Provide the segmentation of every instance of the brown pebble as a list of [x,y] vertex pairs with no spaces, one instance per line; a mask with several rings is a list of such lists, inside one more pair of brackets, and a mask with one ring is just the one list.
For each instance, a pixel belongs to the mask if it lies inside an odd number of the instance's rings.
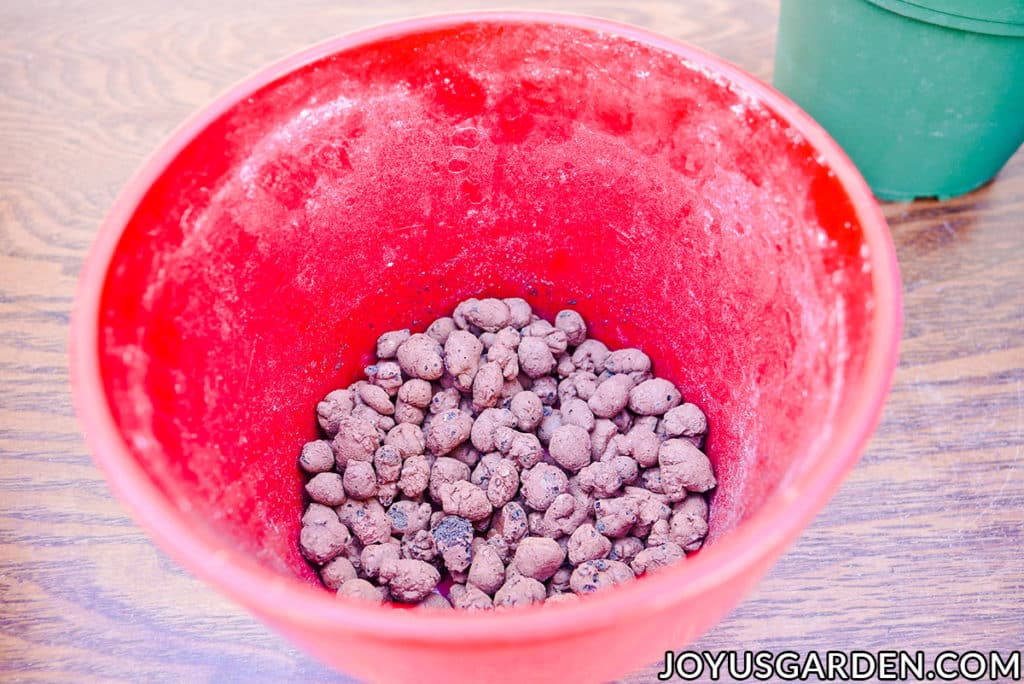
[[404,423],[395,426],[388,432],[383,441],[384,445],[393,446],[398,450],[403,459],[419,454],[423,454],[426,448],[426,440],[423,430],[415,425]]
[[337,596],[375,603],[382,603],[382,598],[378,588],[365,579],[354,578],[346,581],[337,589]]
[[522,335],[526,336],[542,338],[555,329],[554,325],[550,322],[540,317],[534,316],[528,325],[523,327],[521,331]]
[[508,308],[510,316],[508,324],[515,328],[521,328],[529,324],[532,314],[532,307],[525,299],[519,298],[505,298],[504,301]]
[[600,455],[599,460],[609,462],[618,457],[628,455],[631,451],[631,445],[625,434],[612,434],[608,440],[604,450]]
[[527,518],[529,526],[529,534],[533,536],[549,536],[544,520],[544,513],[537,511],[531,511],[527,514]]
[[533,380],[530,386],[530,390],[534,392],[541,400],[542,404],[546,406],[553,406],[559,397],[557,392],[558,386],[557,382],[554,378],[547,376],[543,376]]
[[[403,383],[403,377],[400,367],[397,363],[389,361],[381,361],[364,369],[371,385],[383,389],[389,398],[395,397]],[[387,407],[382,404],[380,408],[374,407],[381,413],[387,413]],[[365,398],[361,398],[364,403],[371,404]]]
[[475,467],[479,461],[481,454],[469,442],[465,442],[454,449],[448,456],[455,459],[471,468]]
[[301,519],[302,525],[324,524],[338,521],[338,516],[333,507],[313,502],[308,505],[308,506]]
[[573,391],[576,397],[584,401],[588,401],[593,395],[600,383],[598,377],[592,373],[577,370],[571,377]]
[[651,525],[647,535],[647,546],[654,546],[661,545],[671,541],[670,526],[669,521],[665,520],[657,520]]
[[334,472],[320,472],[307,482],[305,489],[307,493],[313,501],[329,506],[338,506],[346,500],[342,477]]
[[544,603],[544,607],[575,603],[579,601],[578,595],[572,593],[564,592],[562,593],[550,594],[545,600]]
[[302,553],[306,558],[315,563],[322,564],[336,557],[342,552],[349,540],[349,529],[338,520],[328,521],[324,523],[303,525],[300,532],[299,548]]
[[433,455],[440,456],[450,453],[455,447],[469,439],[473,424],[473,419],[470,414],[457,410],[450,410],[436,416],[431,422],[426,432],[426,447]]
[[634,414],[628,410],[624,409],[611,418],[612,421],[621,433],[625,434],[631,429],[634,419]]
[[543,537],[527,537],[520,542],[515,552],[513,563],[518,571],[525,576],[541,581],[549,579],[561,565],[565,558],[565,553],[555,540]]
[[642,467],[651,467],[658,464],[658,453],[662,440],[655,432],[642,426],[634,425],[626,437],[628,445],[629,453]]
[[633,497],[619,497],[594,501],[594,509],[596,517],[596,529],[607,537],[614,538],[625,536],[637,521],[639,502]]
[[661,487],[670,501],[679,501],[685,498],[688,491],[699,492],[708,491],[716,485],[712,467],[706,455],[685,439],[672,439],[664,441],[659,450],[659,462],[661,474]]
[[354,419],[361,420],[373,426],[378,442],[395,424],[393,417],[380,414],[370,407],[361,403],[354,406],[351,416]]
[[628,536],[622,538],[613,540],[611,550],[608,557],[613,560],[617,560],[628,564],[644,547],[644,544],[642,540],[634,536]]
[[470,480],[473,484],[485,490],[489,485],[490,479],[497,464],[503,459],[502,454],[495,452],[482,455],[476,466],[471,473]]
[[570,353],[563,353],[556,358],[556,366],[555,373],[561,378],[566,378],[574,373],[576,370],[575,366],[572,362]]
[[507,455],[518,435],[525,434],[508,427],[500,426],[495,430],[494,439],[495,449],[500,453]]
[[650,532],[654,525],[644,524],[638,521],[630,530],[629,534],[647,540],[648,545],[650,544],[649,537]]
[[345,470],[343,480],[345,494],[354,499],[364,500],[373,497],[377,490],[377,476],[371,463],[360,461],[352,461]]
[[508,325],[511,318],[511,313],[509,307],[503,300],[491,298],[474,301],[464,312],[464,316],[469,323],[487,332],[496,332]]
[[657,467],[644,469],[640,476],[640,485],[654,493],[664,494],[661,477],[661,470]]
[[518,429],[525,432],[533,431],[539,424],[543,416],[543,405],[539,397],[533,391],[522,391],[514,396],[509,407],[517,422]]
[[624,484],[631,485],[635,483],[639,474],[639,468],[637,462],[633,459],[627,456],[615,456],[608,461],[616,471]]
[[630,392],[633,388],[633,380],[627,375],[613,375],[600,383],[594,393],[587,402],[588,406],[596,417],[603,418],[611,418],[623,410],[627,405]]
[[520,371],[517,352],[521,339],[520,333],[515,328],[507,327],[497,333],[493,342],[489,347],[486,356],[487,361],[496,363],[502,368],[503,376],[507,381],[516,379]]
[[508,607],[533,604],[543,602],[546,595],[545,586],[538,580],[520,575],[515,575],[507,580],[494,595],[494,607]]
[[571,564],[578,565],[583,562],[607,557],[612,547],[612,541],[597,531],[594,525],[586,524],[577,528],[569,538],[568,547],[568,557]]
[[472,544],[474,533],[471,522],[466,519],[446,514],[431,530],[437,550],[442,556],[445,566],[452,572],[464,571],[469,567],[472,559]]
[[537,464],[543,458],[543,448],[537,436],[531,433],[518,433],[514,439],[507,455],[511,459],[522,469],[531,468]]
[[589,517],[592,503],[584,494],[563,493],[558,495],[544,513],[543,526],[547,536],[561,536],[570,534]]
[[414,334],[397,348],[396,356],[403,372],[409,377],[430,380],[436,380],[442,376],[444,369],[441,346],[435,339],[423,334]]
[[455,378],[455,387],[464,392],[468,391],[472,388],[474,379],[480,366],[480,358],[483,351],[483,345],[477,337],[464,330],[456,330],[450,334],[444,345],[444,358],[445,370]]
[[400,544],[389,538],[386,543],[376,543],[365,546],[360,553],[360,561],[361,571],[364,577],[369,577],[374,578],[378,576],[381,566],[387,559],[396,560],[401,557],[401,548]]
[[680,404],[682,399],[680,391],[670,382],[661,378],[653,378],[640,383],[630,391],[628,406],[635,413],[642,415],[660,415]]
[[696,437],[705,434],[707,430],[707,418],[700,408],[691,403],[684,403],[665,413],[660,425],[661,430],[667,437]]
[[316,411],[319,424],[328,437],[333,437],[337,434],[341,420],[350,414],[355,404],[355,398],[354,393],[346,389],[333,391],[326,395],[324,399],[317,404]]
[[432,396],[429,408],[431,414],[438,414],[453,410],[458,410],[463,396],[455,387],[448,387],[437,392]]
[[378,484],[376,498],[385,508],[391,505],[398,496],[398,490],[397,483]]
[[435,559],[437,555],[436,543],[431,533],[425,529],[412,533],[407,533],[403,538],[401,542],[401,557],[411,559],[425,561],[429,562]]
[[589,432],[595,426],[595,419],[594,415],[586,401],[576,397],[572,397],[562,401],[561,410],[564,424],[576,425]]
[[488,408],[480,412],[472,426],[471,430],[470,439],[474,447],[482,453],[487,453],[495,450],[495,433],[498,427],[514,427],[517,423],[516,418],[512,412],[506,409]]
[[449,594],[454,608],[464,610],[490,610],[494,607],[491,597],[472,584],[456,584],[451,587]]
[[567,491],[568,479],[565,473],[558,467],[545,463],[539,463],[532,468],[523,471],[521,475],[521,492],[526,503],[535,511],[545,511],[558,495]]
[[609,353],[598,370],[618,374],[625,374],[651,371],[651,360],[644,352],[635,348],[623,348]]
[[623,483],[621,475],[611,462],[596,462],[590,464],[581,470],[578,477],[579,485],[583,491],[591,493],[598,498],[609,498],[615,496],[619,491]]
[[375,499],[360,501],[350,499],[337,509],[339,518],[364,545],[384,542],[390,539],[391,527],[391,522],[383,506]]
[[432,395],[432,388],[430,383],[425,380],[415,378],[406,381],[399,390],[397,396],[399,400],[417,408],[424,409],[429,406]]
[[379,484],[393,483],[397,482],[401,473],[402,465],[402,459],[401,454],[395,445],[383,445],[376,450],[373,460],[373,467]]
[[557,368],[557,359],[565,354],[568,347],[568,340],[566,334],[560,330],[554,330],[545,336],[544,340],[552,353],[556,358],[556,370]]
[[436,502],[442,500],[441,489],[443,484],[451,484],[460,480],[469,480],[471,471],[468,465],[450,457],[439,457],[434,462],[431,468],[428,490],[431,498]]
[[485,543],[478,546],[474,552],[473,559],[469,568],[468,582],[488,594],[492,594],[498,590],[505,581],[505,569],[498,551],[491,543]]
[[425,332],[426,335],[437,342],[442,345],[446,342],[448,337],[454,330],[458,329],[452,317],[443,317],[432,322]]
[[570,585],[573,591],[578,594],[590,593],[616,585],[634,578],[634,573],[628,566],[621,562],[608,559],[585,561],[574,569],[570,581]]
[[515,544],[506,540],[499,535],[493,527],[486,534],[485,539],[489,544],[493,546],[504,564],[510,563],[515,549]]
[[386,559],[382,564],[380,570],[380,578],[387,582],[392,598],[397,601],[405,603],[417,603],[425,598],[437,585],[440,580],[440,574],[434,566],[424,561],[409,559]]
[[434,590],[424,599],[417,605],[417,609],[436,610],[452,610],[452,605],[448,599],[438,592]]
[[549,598],[553,595],[570,591],[570,582],[572,569],[564,566],[555,572],[555,573],[547,583],[548,589],[548,594]]
[[332,442],[332,449],[335,455],[336,464],[339,469],[345,468],[350,460],[370,461],[374,452],[380,444],[380,439],[375,424],[365,420],[348,415],[342,418],[339,422],[338,431]]
[[299,461],[300,466],[306,473],[315,474],[325,472],[331,470],[335,464],[334,454],[330,446],[330,442],[323,440],[316,440],[304,444]]
[[564,424],[561,411],[557,409],[546,408],[544,415],[538,428],[536,434],[539,441],[544,445],[548,445],[555,431]]
[[358,395],[365,404],[381,415],[390,415],[394,413],[394,407],[386,391],[382,388],[378,386],[370,384],[364,384],[359,387]]
[[431,465],[426,456],[420,454],[409,457],[405,460],[398,483],[399,488],[406,497],[413,498],[419,497],[428,488]]
[[703,494],[689,493],[685,499],[675,505],[670,522],[670,538],[687,552],[693,552],[700,548],[708,532],[708,507],[707,502]]
[[321,580],[327,588],[335,591],[347,580],[352,579],[357,577],[357,572],[352,562],[345,557],[339,556],[328,562],[321,568],[320,573]]
[[390,359],[395,357],[399,346],[408,340],[411,335],[409,329],[403,329],[386,332],[378,338],[376,345],[376,355],[378,359]]
[[501,371],[502,376],[505,382],[499,395],[499,399],[509,398],[522,389],[521,384],[516,381],[515,385],[509,384],[516,379],[520,371],[518,363],[517,345],[513,347],[495,344],[489,348],[486,357],[486,361],[495,364]]
[[428,529],[432,512],[431,504],[425,502],[421,503],[408,500],[394,502],[386,511],[391,521],[392,533],[397,535],[414,534],[419,531]]
[[518,492],[520,483],[519,472],[514,461],[507,459],[502,459],[495,466],[486,490],[488,500],[493,507],[500,508],[513,499]]
[[604,456],[611,441],[618,433],[618,430],[612,421],[603,418],[595,421],[594,429],[590,432],[592,448],[592,457],[596,460],[600,459]]
[[473,329],[475,327],[469,321],[466,315],[470,307],[475,306],[479,300],[475,298],[469,298],[457,304],[453,312],[452,317],[456,325],[459,329],[468,330],[478,335],[481,331],[479,328]]
[[591,444],[590,435],[587,430],[577,425],[564,424],[555,430],[549,443],[549,452],[552,459],[566,470],[574,473],[590,463],[591,457]]
[[[657,432],[657,428],[660,421],[659,416],[634,416],[633,428],[640,428],[654,432]],[[660,433],[658,436],[663,437]]]
[[675,543],[670,542],[657,546],[651,546],[639,552],[630,564],[631,569],[637,576],[658,570],[685,557],[683,549]]
[[550,349],[543,339],[535,337],[524,337],[518,348],[519,366],[522,372],[531,378],[539,378],[551,372],[555,365],[555,359]]
[[500,397],[505,381],[502,368],[498,363],[488,362],[480,366],[472,383],[472,400],[475,410],[494,407]]
[[498,512],[493,521],[492,530],[510,544],[517,544],[528,532],[528,520],[526,512],[518,502],[509,502]]
[[[643,525],[651,525],[659,520],[668,520],[672,514],[672,510],[664,500],[659,495],[655,495],[645,490],[641,490],[646,496],[640,498],[640,503],[638,509],[638,524]],[[631,490],[638,489],[631,487],[627,489],[627,494],[631,494]]]
[[423,409],[418,408],[400,400],[396,402],[393,418],[397,424],[405,423],[421,426],[425,418],[425,413]]
[[583,342],[586,338],[587,330],[585,322],[582,316],[574,310],[568,309],[559,312],[556,316],[554,325],[565,334],[569,345],[576,346]]
[[603,368],[605,362],[609,355],[609,351],[604,344],[596,340],[588,339],[577,346],[572,356],[572,360],[577,369],[584,372],[594,373]]
[[470,521],[479,521],[490,515],[492,508],[485,491],[466,480],[461,480],[443,487],[441,495],[441,502],[445,513],[464,518]]

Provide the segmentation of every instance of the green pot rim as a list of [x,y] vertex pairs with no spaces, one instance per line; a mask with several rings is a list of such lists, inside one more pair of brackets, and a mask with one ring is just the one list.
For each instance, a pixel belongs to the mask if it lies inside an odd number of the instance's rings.
[[[1019,20],[1001,21],[985,17],[959,14],[927,6],[928,0],[866,0],[874,5],[897,14],[928,23],[959,30],[993,35],[1015,37],[1024,37],[1024,14]],[[965,1],[964,5],[973,4]]]

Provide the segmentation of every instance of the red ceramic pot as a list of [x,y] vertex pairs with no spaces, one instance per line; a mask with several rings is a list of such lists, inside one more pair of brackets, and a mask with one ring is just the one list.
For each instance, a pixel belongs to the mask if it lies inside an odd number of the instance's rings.
[[[103,225],[82,273],[71,333],[74,401],[91,450],[118,497],[168,554],[317,657],[362,679],[391,682],[600,681],[622,674],[692,640],[733,608],[824,504],[857,459],[879,418],[897,357],[902,312],[897,264],[886,224],[861,177],[835,143],[808,116],[774,90],[714,56],[642,30],[601,20],[540,13],[484,13],[417,19],[345,35],[281,61],[237,85],[176,131],[126,186]],[[303,479],[296,465],[300,445],[317,434],[313,406],[326,392],[358,377],[380,332],[411,324],[422,327],[466,296],[523,296],[547,317],[570,305],[587,317],[593,335],[611,345],[641,346],[687,398],[705,408],[712,429],[706,446],[718,474],[707,547],[677,566],[571,605],[480,614],[413,611],[341,601],[323,589],[297,550]]]

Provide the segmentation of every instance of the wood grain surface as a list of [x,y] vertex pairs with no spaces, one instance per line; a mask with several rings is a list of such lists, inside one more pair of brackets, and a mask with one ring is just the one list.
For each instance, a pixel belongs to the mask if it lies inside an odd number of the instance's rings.
[[[173,127],[229,84],[271,60],[334,34],[415,14],[472,8],[492,3],[382,0],[375,2],[232,0],[7,0],[0,4],[0,679],[12,681],[287,682],[343,681],[169,561],[128,518],[89,459],[74,421],[68,391],[66,334],[76,274],[105,210],[134,169]],[[1024,153],[1019,153],[992,184],[957,201],[885,205],[901,261],[906,299],[906,325],[899,371],[882,425],[865,456],[838,494],[748,600],[697,644],[701,649],[925,649],[1021,649],[1024,632]],[[535,1],[530,6],[598,15],[646,26],[715,51],[765,79],[771,75],[777,0]],[[654,664],[627,681],[653,682],[660,668]]]

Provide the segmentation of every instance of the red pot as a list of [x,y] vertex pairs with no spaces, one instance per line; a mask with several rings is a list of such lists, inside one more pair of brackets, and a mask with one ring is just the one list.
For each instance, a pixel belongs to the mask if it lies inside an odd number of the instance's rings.
[[[642,30],[601,20],[537,13],[497,13],[433,17],[377,27],[329,41],[269,67],[229,91],[179,129],[129,182],[100,230],[81,277],[71,332],[74,401],[91,449],[119,498],[169,554],[317,657],[368,681],[605,681],[685,645],[731,610],[828,499],[852,465],[876,425],[896,362],[901,310],[897,263],[885,222],[855,167],[817,124],[777,92],[715,56]],[[639,346],[709,417],[708,452],[719,474],[707,547],[684,563],[573,605],[482,614],[437,613],[360,605],[329,595],[296,550],[303,481],[295,463],[302,443],[316,435],[313,406],[323,394],[358,377],[379,333],[412,322],[420,327],[470,296],[526,296],[544,316],[574,305],[606,344]]]

